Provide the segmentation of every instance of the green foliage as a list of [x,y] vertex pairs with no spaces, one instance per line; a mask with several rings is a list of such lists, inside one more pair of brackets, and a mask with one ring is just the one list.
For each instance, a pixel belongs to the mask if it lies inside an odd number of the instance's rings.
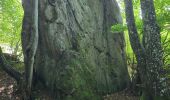
[[119,32],[122,32],[128,29],[126,28],[128,27],[121,25],[123,24],[115,24],[117,25],[113,25],[111,28],[112,32],[117,32],[115,33]]
[[157,9],[155,9],[157,14],[157,18],[158,22],[161,27],[162,30],[167,29],[165,26],[168,25],[170,25],[170,1],[168,0],[155,0],[157,1],[153,3],[155,3],[155,8]]
[[23,12],[21,4],[21,0],[1,0],[0,3],[0,38],[1,36],[0,41],[0,43],[7,43],[13,45],[15,45],[20,39],[20,35],[22,23]]
[[[156,14],[157,14],[157,21],[160,27],[161,31],[161,36],[162,42],[164,53],[164,60],[163,58],[165,66],[165,67],[170,69],[170,42],[169,44],[170,40],[170,34],[169,36],[170,30],[170,0],[155,0],[154,2]],[[142,37],[143,33],[142,31],[143,27],[141,11],[140,6],[140,0],[133,0],[133,4],[135,20],[138,31],[140,37]],[[112,26],[112,31],[120,31],[124,30],[125,34],[126,44],[126,50],[128,57],[132,59],[133,55],[133,53],[130,45],[129,38],[127,34],[127,31],[125,27],[124,29],[124,26],[120,25],[116,25]],[[121,7],[121,13],[123,18],[123,22],[125,26],[125,17],[124,6],[123,0],[121,1],[117,0],[119,3],[120,9]]]
[[170,49],[170,1],[168,0],[163,0],[165,1],[160,0],[156,0],[155,4],[156,10],[155,8],[157,15],[157,21],[160,27],[161,31],[161,36],[163,48],[164,54],[163,60],[164,62],[164,67],[167,71],[168,72],[167,75],[170,79],[169,75],[170,77],[170,51],[169,53]]

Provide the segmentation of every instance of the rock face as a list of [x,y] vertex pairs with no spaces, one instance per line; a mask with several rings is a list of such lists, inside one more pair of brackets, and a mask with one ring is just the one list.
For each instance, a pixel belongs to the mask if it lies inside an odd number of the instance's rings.
[[[39,0],[39,40],[38,49],[36,55],[34,68],[35,74],[50,90],[55,92],[58,98],[62,100],[99,100],[97,94],[103,94],[112,92],[120,90],[126,87],[129,82],[129,78],[127,69],[126,62],[124,47],[124,40],[123,33],[111,33],[111,26],[118,23],[122,22],[118,6],[115,0],[41,0],[41,3]],[[23,44],[28,44],[25,42],[30,42],[28,39],[29,33],[25,32],[23,36]],[[23,25],[29,24],[26,20]],[[25,14],[30,11],[26,11],[27,7],[25,10]],[[27,46],[23,46],[23,50],[24,48]]]

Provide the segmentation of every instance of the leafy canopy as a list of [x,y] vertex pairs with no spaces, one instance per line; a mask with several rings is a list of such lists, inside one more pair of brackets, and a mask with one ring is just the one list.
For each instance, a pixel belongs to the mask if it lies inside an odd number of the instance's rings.
[[23,10],[21,4],[21,0],[0,0],[0,37],[1,37],[0,39],[0,43],[4,43],[13,44],[17,43],[20,39],[21,26],[22,26]]

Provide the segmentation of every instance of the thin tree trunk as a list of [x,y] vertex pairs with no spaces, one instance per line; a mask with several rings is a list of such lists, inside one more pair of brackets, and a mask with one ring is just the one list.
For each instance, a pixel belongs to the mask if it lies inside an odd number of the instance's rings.
[[125,4],[126,20],[128,28],[129,38],[130,36],[130,42],[135,55],[137,60],[137,65],[140,71],[140,75],[142,79],[143,82],[145,80],[145,76],[144,76],[146,73],[146,66],[145,55],[145,51],[140,42],[140,41],[137,30],[134,17],[133,8],[132,0],[124,0]]
[[24,66],[26,66],[26,72],[25,70],[26,74],[26,78],[27,88],[30,89],[31,89],[32,81],[33,73],[33,69],[35,54],[37,49],[38,43],[38,0],[34,0],[32,1],[33,3],[33,8],[34,8],[32,12],[33,12],[32,17],[33,18],[32,22],[33,20],[32,24],[33,22],[32,27],[32,33],[30,33],[31,35],[30,39],[31,38],[30,42],[31,41],[29,45],[28,45],[26,49],[27,49],[28,53],[27,51],[28,54],[27,56],[28,58],[27,60],[29,61],[25,61],[28,63]]
[[33,67],[35,63],[34,61],[36,52],[37,51],[38,41],[39,36],[38,33],[38,6],[39,0],[23,0],[24,15],[22,31],[22,43],[24,56],[25,70],[26,89],[27,94],[28,98],[31,94],[32,81],[33,75]]
[[148,86],[147,77],[148,79],[147,70],[147,64],[145,56],[146,54],[145,55],[145,50],[142,46],[140,42],[140,41],[137,30],[136,26],[135,21],[134,15],[133,8],[132,0],[124,0],[125,6],[126,20],[128,29],[128,33],[130,38],[130,41],[132,48],[137,60],[137,69],[140,75],[140,76],[142,83],[141,87],[143,88],[143,92],[146,92],[144,91],[148,88],[145,88]]
[[163,84],[166,84],[166,79],[164,78],[163,63],[163,52],[162,48],[161,41],[160,29],[157,23],[156,22],[156,15],[155,11],[154,4],[153,0],[140,0],[141,4],[142,16],[142,18],[144,29],[143,44],[145,48],[146,52],[147,55],[146,55],[148,66],[148,72],[150,84],[151,93],[153,98],[156,97],[167,96],[168,94],[168,90],[167,92],[168,87],[167,86],[163,86]]
[[[162,85],[161,78],[162,66],[163,66],[162,61],[162,49],[160,39],[160,31],[158,26],[156,23],[156,17],[153,4],[153,0],[141,0],[141,6],[143,19],[144,27],[144,35],[143,40],[144,49],[142,46],[139,39],[138,34],[135,23],[133,8],[132,0],[124,0],[125,5],[126,19],[131,45],[136,57],[138,65],[138,68],[142,82],[143,88],[143,94],[144,100],[154,100],[156,96],[162,96],[165,94],[160,92],[163,90],[168,90],[163,87]],[[167,95],[167,91],[164,91],[166,95]]]

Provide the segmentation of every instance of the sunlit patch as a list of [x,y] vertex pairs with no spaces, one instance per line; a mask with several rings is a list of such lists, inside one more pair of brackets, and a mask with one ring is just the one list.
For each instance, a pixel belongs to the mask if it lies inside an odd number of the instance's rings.
[[9,89],[7,93],[8,94],[12,94],[13,92],[13,85],[9,85],[8,88]]
[[0,87],[0,93],[2,93],[5,89],[4,85],[3,87]]

